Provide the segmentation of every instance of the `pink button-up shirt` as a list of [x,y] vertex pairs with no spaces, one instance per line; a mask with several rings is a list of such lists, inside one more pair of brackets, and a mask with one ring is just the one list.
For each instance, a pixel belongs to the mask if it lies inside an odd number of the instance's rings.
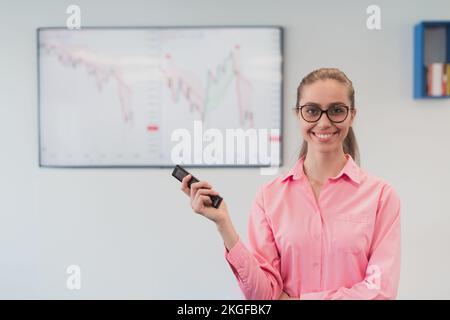
[[245,246],[240,239],[229,251],[225,249],[225,257],[238,281],[239,285],[246,299],[277,299],[284,290],[291,298],[310,299],[392,299],[396,297],[399,280],[400,264],[400,200],[395,190],[383,180],[366,172],[357,165],[349,154],[345,154],[347,161],[344,167],[336,177],[329,178],[322,188],[317,202],[311,186],[303,170],[304,157],[300,158],[288,174],[279,177],[261,187],[256,197],[250,215],[248,228],[249,246]]

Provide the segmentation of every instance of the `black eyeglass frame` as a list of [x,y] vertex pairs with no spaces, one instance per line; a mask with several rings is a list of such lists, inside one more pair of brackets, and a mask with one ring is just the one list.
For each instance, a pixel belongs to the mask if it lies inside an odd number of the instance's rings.
[[[350,107],[346,105],[340,104],[336,104],[332,105],[327,109],[325,110],[324,110],[319,107],[315,105],[310,104],[306,104],[301,106],[298,106],[294,109],[298,110],[303,120],[310,123],[314,123],[319,121],[325,112],[329,120],[333,123],[340,123],[344,122],[347,118],[350,110],[354,110],[355,109],[354,107]],[[317,107],[321,112],[321,113],[317,120],[313,121],[309,121],[305,119],[302,113],[302,108],[306,107],[308,106]],[[329,111],[333,106],[345,107],[346,109],[346,115],[344,119],[340,121],[333,121],[328,113],[328,109]]]

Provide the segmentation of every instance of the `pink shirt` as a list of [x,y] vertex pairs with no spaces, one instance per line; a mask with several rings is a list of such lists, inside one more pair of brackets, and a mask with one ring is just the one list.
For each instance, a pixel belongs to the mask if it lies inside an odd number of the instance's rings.
[[357,165],[349,154],[346,154],[347,161],[344,167],[336,177],[329,178],[322,188],[317,202],[311,186],[303,170],[304,157],[300,158],[289,173],[263,185],[258,192],[250,215],[248,228],[249,246],[245,246],[240,239],[229,251],[225,249],[225,256],[246,299],[277,299],[284,290],[291,298],[310,299],[394,299],[397,293],[400,269],[400,200],[395,190],[383,180],[366,172]]

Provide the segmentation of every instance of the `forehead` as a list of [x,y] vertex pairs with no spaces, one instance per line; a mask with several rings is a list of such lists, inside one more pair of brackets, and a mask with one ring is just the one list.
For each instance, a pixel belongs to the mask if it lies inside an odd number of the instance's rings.
[[328,79],[330,80],[320,80],[308,85],[304,86],[301,93],[301,104],[308,102],[312,102],[317,103],[323,105],[333,102],[339,102],[350,103],[348,93],[348,89],[347,85],[334,80]]

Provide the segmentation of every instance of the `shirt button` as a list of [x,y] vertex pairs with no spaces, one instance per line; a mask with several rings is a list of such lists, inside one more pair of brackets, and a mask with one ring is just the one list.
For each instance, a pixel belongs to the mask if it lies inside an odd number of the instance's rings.
[[316,268],[320,265],[318,264],[320,263],[316,262],[314,264],[313,262],[313,267]]

